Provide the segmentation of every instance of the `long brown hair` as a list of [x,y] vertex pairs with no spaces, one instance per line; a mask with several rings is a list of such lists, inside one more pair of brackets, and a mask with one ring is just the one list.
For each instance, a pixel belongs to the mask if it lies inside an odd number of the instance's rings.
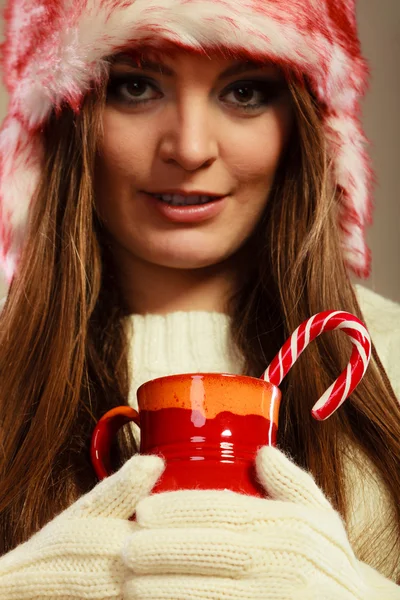
[[[0,552],[5,552],[27,539],[52,517],[96,484],[89,456],[90,437],[96,420],[111,407],[127,403],[129,385],[123,299],[113,278],[112,263],[95,207],[93,180],[105,90],[97,89],[87,96],[79,116],[66,107],[58,117],[53,116],[44,130],[46,165],[31,209],[29,226],[17,276],[12,283],[0,323],[0,403],[1,453],[0,529],[3,533]],[[290,86],[297,118],[292,139],[282,160],[264,216],[248,243],[257,255],[231,300],[232,333],[247,360],[247,373],[258,376],[288,336],[303,320],[318,311],[336,307],[363,317],[341,257],[337,214],[339,201],[334,194],[318,105],[304,86],[294,82]],[[366,377],[346,404],[329,420],[319,424],[310,417],[310,407],[346,365],[349,355],[348,341],[340,334],[319,337],[297,362],[282,386],[284,396],[278,441],[300,465],[310,470],[342,515],[346,518],[347,495],[344,483],[343,449],[349,443],[363,451],[377,468],[397,510],[392,526],[395,538],[400,539],[400,477],[398,461],[400,454],[400,409],[375,349]],[[114,454],[118,465],[135,450],[131,436],[120,437]]]

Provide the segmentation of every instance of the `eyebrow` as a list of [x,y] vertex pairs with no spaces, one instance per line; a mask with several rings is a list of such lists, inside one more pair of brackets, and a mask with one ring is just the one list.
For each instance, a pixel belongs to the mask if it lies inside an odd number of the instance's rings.
[[[126,54],[121,54],[114,59],[113,64],[125,64],[129,66],[171,77],[175,75],[175,72],[168,66],[163,63],[154,61],[147,59],[142,59],[138,61]],[[230,66],[226,69],[218,76],[217,81],[220,81],[232,76],[251,70],[260,70],[265,69],[268,65],[248,60],[250,61],[243,61]]]

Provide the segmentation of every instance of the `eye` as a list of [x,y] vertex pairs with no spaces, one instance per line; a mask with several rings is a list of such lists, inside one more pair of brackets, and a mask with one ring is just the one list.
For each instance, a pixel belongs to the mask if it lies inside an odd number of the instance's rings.
[[[240,110],[256,110],[269,105],[276,101],[281,95],[286,88],[285,81],[259,80],[248,81],[236,82],[230,86],[225,92],[223,96],[225,100],[226,104],[236,107]],[[232,99],[228,99],[230,95]]]
[[145,103],[162,96],[161,92],[157,89],[156,84],[145,78],[134,74],[111,74],[107,88],[107,101],[133,106]]

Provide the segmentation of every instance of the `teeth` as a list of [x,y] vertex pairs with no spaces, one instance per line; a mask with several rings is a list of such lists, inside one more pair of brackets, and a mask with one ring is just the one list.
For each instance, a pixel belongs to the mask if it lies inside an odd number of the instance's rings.
[[211,201],[215,199],[215,197],[198,195],[189,196],[185,196],[177,194],[154,194],[155,197],[169,204],[177,206],[193,205],[204,204]]

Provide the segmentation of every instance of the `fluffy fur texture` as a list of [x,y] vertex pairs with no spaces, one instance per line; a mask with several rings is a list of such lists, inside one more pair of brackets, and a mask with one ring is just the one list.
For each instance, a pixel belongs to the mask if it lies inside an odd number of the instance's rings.
[[9,279],[13,275],[25,228],[29,204],[40,174],[42,158],[40,127],[52,111],[66,102],[78,111],[83,96],[93,82],[105,76],[107,70],[106,57],[128,46],[152,45],[160,48],[164,42],[171,42],[179,47],[203,52],[223,49],[244,54],[249,58],[271,60],[306,77],[323,108],[326,132],[333,163],[333,173],[341,199],[340,223],[347,266],[360,276],[369,276],[370,257],[364,236],[365,226],[371,222],[371,168],[365,149],[365,140],[359,120],[359,100],[366,88],[368,69],[361,55],[356,29],[354,0],[10,0],[6,12],[6,35],[2,50],[4,80],[10,95],[9,111],[0,134],[0,259]]

